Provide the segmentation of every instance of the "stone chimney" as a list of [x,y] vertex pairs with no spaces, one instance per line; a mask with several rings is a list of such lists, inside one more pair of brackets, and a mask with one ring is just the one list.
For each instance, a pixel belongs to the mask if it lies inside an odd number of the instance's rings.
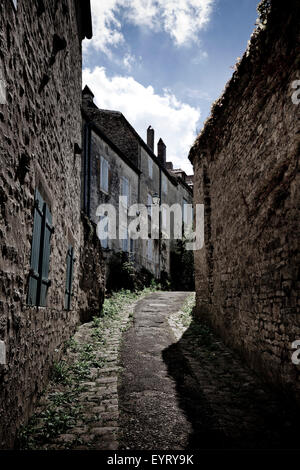
[[147,144],[154,153],[154,130],[150,125],[147,130]]
[[86,85],[82,92],[82,97],[84,100],[90,102],[88,103],[93,103],[94,95],[88,86]]
[[166,165],[166,146],[161,138],[160,138],[157,145],[157,149],[158,149],[157,153],[158,159],[163,166],[165,167]]
[[166,168],[169,170],[173,170],[173,164],[170,160],[169,162],[166,162]]

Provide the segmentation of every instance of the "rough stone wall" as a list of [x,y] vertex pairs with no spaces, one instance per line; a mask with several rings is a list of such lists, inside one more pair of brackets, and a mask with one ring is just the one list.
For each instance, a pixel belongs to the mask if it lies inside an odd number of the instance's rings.
[[104,299],[105,283],[105,272],[103,259],[101,245],[96,232],[96,224],[92,222],[89,218],[82,214],[83,234],[83,245],[80,254],[80,266],[79,285],[81,292],[81,300],[79,306],[80,321],[83,322],[91,321],[94,316],[99,316]]
[[292,82],[299,78],[299,35],[298,30],[299,2],[292,1],[287,4],[274,0],[267,24],[261,32],[253,36],[250,47],[238,66],[221,99],[214,105],[211,116],[191,150],[190,157],[194,164],[195,176],[194,197],[195,203],[205,203],[205,247],[195,253],[197,301],[198,314],[208,319],[230,345],[240,351],[251,366],[265,375],[266,380],[283,388],[300,400],[300,368],[291,362],[291,343],[300,338],[299,203],[299,106],[292,103]]
[[[80,155],[74,155],[74,143],[81,145],[81,48],[74,1],[64,0],[56,2],[51,0],[37,1],[19,1],[16,12],[10,0],[3,0],[0,5],[0,67],[7,85],[6,92],[7,103],[0,105],[0,154],[1,158],[0,181],[0,235],[1,239],[0,262],[0,339],[6,345],[6,365],[0,365],[0,447],[10,447],[13,443],[17,427],[28,418],[38,394],[45,385],[50,365],[56,357],[56,350],[70,336],[79,320],[79,306],[87,300],[79,285],[80,273],[79,262],[83,236],[80,220]],[[29,276],[34,208],[34,194],[36,188],[40,190],[52,213],[54,230],[52,237],[49,276],[52,283],[48,291],[46,308],[33,308],[26,305]],[[70,311],[64,310],[64,300],[66,276],[66,256],[69,243],[73,245],[76,259],[74,269],[72,306]]]

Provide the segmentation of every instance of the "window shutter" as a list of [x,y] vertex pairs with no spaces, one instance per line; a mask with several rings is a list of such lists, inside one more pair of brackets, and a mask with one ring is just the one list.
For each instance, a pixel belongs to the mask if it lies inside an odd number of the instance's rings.
[[38,299],[38,295],[40,280],[40,272],[39,268],[40,260],[41,238],[43,216],[44,202],[38,190],[36,190],[35,195],[34,221],[33,226],[33,231],[31,253],[31,266],[29,278],[29,283],[27,303],[30,305],[37,305]]
[[31,256],[31,267],[29,275],[29,283],[27,303],[30,305],[41,306],[46,306],[46,300],[47,292],[50,282],[48,278],[49,272],[50,248],[50,241],[53,230],[52,223],[52,217],[48,207],[41,196],[38,190],[35,191],[35,205],[32,243]]
[[73,253],[74,255],[74,250],[72,246],[69,246],[69,248],[67,254],[67,265],[66,280],[65,301],[65,308],[66,310],[70,310],[71,306],[72,288],[73,277],[74,263],[74,258]]
[[48,279],[49,273],[50,252],[50,248],[51,236],[53,231],[52,222],[52,217],[48,207],[44,202],[43,226],[42,229],[44,241],[43,239],[43,247],[41,255],[41,284],[40,301],[39,306],[46,306],[46,300],[48,288],[52,282]]

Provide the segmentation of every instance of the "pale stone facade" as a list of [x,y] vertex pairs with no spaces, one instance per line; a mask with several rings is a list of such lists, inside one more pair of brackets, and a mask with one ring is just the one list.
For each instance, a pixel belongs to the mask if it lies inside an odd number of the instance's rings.
[[[184,171],[179,175],[167,168],[166,159],[166,148],[161,138],[158,144],[158,155],[156,156],[153,149],[154,137],[154,130],[149,127],[147,137],[147,145],[120,112],[99,109],[93,102],[94,95],[87,86],[83,92],[83,114],[85,122],[85,130],[88,126],[93,130],[89,133],[85,132],[86,138],[85,142],[86,160],[90,160],[91,175],[86,180],[87,195],[83,195],[83,200],[90,201],[89,206],[86,202],[86,210],[90,210],[90,215],[96,224],[100,219],[96,215],[96,210],[99,204],[111,202],[117,209],[119,202],[119,196],[122,192],[119,182],[124,178],[128,181],[130,192],[130,204],[140,203],[149,206],[153,204],[153,195],[159,196],[161,205],[166,204],[170,206],[176,203],[182,207],[184,203],[192,205],[192,188],[183,180]],[[143,240],[128,241],[127,247],[123,245],[122,240],[111,240],[101,245],[107,250],[105,256],[108,261],[111,255],[119,250],[128,251],[137,267],[143,267],[152,272],[156,278],[160,278],[162,271],[170,275],[170,254],[172,247],[172,240],[163,240],[161,235],[161,239]],[[106,159],[109,168],[107,188],[103,190],[99,186],[101,175],[100,167],[101,163],[101,157]],[[160,221],[162,231],[162,217]]]

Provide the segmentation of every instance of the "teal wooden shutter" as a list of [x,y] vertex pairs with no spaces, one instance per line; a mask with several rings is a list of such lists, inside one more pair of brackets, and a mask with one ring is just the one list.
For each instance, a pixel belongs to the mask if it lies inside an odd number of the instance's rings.
[[44,202],[38,190],[36,190],[35,195],[34,221],[33,228],[33,232],[31,254],[31,266],[29,279],[29,283],[27,303],[30,305],[37,305],[38,292],[38,288],[40,281],[40,273],[39,269],[40,259],[41,239],[42,223],[43,216]]
[[48,277],[49,277],[50,248],[51,236],[53,231],[52,222],[52,217],[48,207],[44,202],[43,227],[42,225],[43,243],[40,259],[41,264],[40,269],[41,274],[40,285],[40,299],[39,306],[46,306],[46,300],[48,288],[50,286],[51,282]]
[[72,291],[73,274],[74,266],[74,251],[72,246],[69,246],[67,254],[67,266],[66,279],[65,300],[65,309],[70,311],[71,307],[71,299],[73,294]]
[[31,256],[31,267],[29,277],[29,283],[27,303],[30,305],[41,306],[46,306],[46,301],[47,293],[50,282],[48,278],[49,274],[50,246],[51,235],[53,232],[52,221],[52,217],[48,207],[44,201],[38,190],[35,191],[35,205],[32,243]]

